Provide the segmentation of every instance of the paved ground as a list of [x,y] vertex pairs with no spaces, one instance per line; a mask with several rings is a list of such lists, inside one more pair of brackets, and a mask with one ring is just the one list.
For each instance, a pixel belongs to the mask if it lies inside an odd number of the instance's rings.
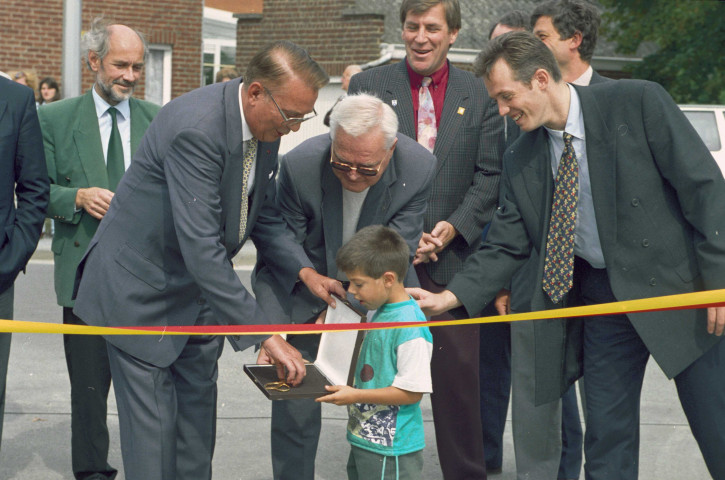
[[[41,480],[72,479],[70,463],[70,417],[69,388],[61,337],[54,335],[14,334],[8,375],[7,400],[0,464],[0,480]],[[220,360],[218,437],[214,463],[214,477],[223,480],[271,480],[269,452],[269,427],[270,403],[242,373],[242,364],[255,361],[251,352],[235,353],[228,347]],[[666,380],[657,366],[653,363],[648,368],[642,400],[640,474],[642,480],[710,479],[676,397],[674,385]],[[16,284],[16,320],[60,322],[61,310],[55,303],[49,245],[43,240],[25,275],[21,275]],[[338,480],[346,478],[344,468],[349,448],[344,438],[346,416],[344,408],[326,405],[323,409],[323,427],[316,467],[318,480]],[[424,414],[427,444],[423,480],[440,479],[430,407],[427,397],[424,401]],[[109,402],[109,423],[112,441],[110,462],[122,471],[115,400],[112,393]],[[504,473],[489,477],[493,480],[515,480],[510,423],[506,427]],[[254,257],[254,250],[246,247],[237,261],[240,266],[239,276],[249,286],[249,263]]]

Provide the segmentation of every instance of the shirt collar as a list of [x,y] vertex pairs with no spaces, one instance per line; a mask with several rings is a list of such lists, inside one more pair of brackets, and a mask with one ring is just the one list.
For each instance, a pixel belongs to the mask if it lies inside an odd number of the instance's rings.
[[[440,68],[435,72],[433,74],[429,75],[432,79],[431,84],[435,86],[440,84],[444,78],[448,74],[449,66],[448,60],[446,60],[441,68]],[[418,73],[413,70],[406,59],[405,61],[410,81],[411,86],[415,88],[421,88],[422,80],[425,76]]]
[[593,73],[593,69],[590,65],[581,76],[572,82],[571,83],[575,85],[582,86],[587,86],[590,84]]
[[[92,94],[97,115],[99,119],[104,115],[111,106],[111,105],[104,100],[96,91],[95,84],[92,88]],[[114,106],[120,113],[124,119],[130,119],[130,110],[129,99],[126,99]]]
[[239,105],[241,118],[242,128],[242,133],[243,141],[251,140],[253,137],[252,133],[245,119],[243,108],[242,99],[243,91],[242,93],[243,85],[242,81],[239,86],[239,92],[238,90],[239,98]]
[[[571,84],[567,84],[570,90],[570,104],[565,127],[564,132],[571,134],[574,137],[581,140],[585,140],[585,134],[582,109],[580,100],[575,88]],[[563,132],[545,127],[549,134],[558,136],[561,139]]]

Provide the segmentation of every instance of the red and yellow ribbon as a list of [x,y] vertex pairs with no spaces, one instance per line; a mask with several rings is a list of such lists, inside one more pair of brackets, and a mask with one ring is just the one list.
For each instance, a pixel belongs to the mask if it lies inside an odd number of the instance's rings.
[[207,326],[125,327],[103,327],[9,320],[0,320],[0,332],[60,334],[110,335],[265,335],[286,333],[291,334],[313,334],[332,331],[365,330],[422,326],[444,326],[537,320],[557,318],[569,318],[683,309],[690,309],[725,306],[725,289],[617,302],[595,305],[549,310],[501,316],[485,317],[447,321],[383,323],[355,323],[324,325],[312,324],[242,325]]

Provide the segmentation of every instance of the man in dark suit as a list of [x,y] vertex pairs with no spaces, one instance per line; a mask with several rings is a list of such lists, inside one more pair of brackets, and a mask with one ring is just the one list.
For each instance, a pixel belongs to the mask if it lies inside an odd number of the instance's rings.
[[[533,322],[515,322],[511,325],[512,361],[512,429],[516,459],[517,477],[522,480],[537,478],[578,479],[581,471],[583,435],[576,394],[576,387],[572,386],[561,398],[549,403],[537,406],[535,399],[534,371],[535,357],[535,338]],[[530,20],[534,33],[553,53],[561,70],[562,77],[565,82],[583,86],[609,81],[591,68],[591,61],[597,41],[599,27],[601,22],[598,10],[593,4],[578,0],[555,0],[538,4],[531,15]],[[535,269],[537,265],[532,261],[518,271],[512,280],[514,293],[508,310],[509,301],[500,295],[497,299],[497,309],[501,313],[530,311],[530,297],[535,288],[528,268]],[[519,129],[509,117],[503,117],[514,140],[518,137]],[[583,387],[579,382],[580,392]]]
[[[49,187],[42,146],[42,139],[37,117],[33,90],[4,78],[0,78],[0,223],[2,230],[0,237],[0,319],[8,320],[13,318],[14,296],[14,282],[18,274],[23,271],[38,242],[48,203]],[[11,333],[0,333],[0,438],[1,442],[5,401],[5,386],[11,340]]]
[[[331,133],[309,139],[285,155],[281,163],[277,184],[277,202],[285,219],[317,271],[341,280],[348,280],[337,270],[335,259],[337,251],[358,229],[377,224],[389,226],[401,234],[411,248],[411,262],[423,230],[423,220],[435,168],[435,157],[415,141],[397,132],[398,120],[392,108],[373,95],[356,94],[343,98],[331,113]],[[315,459],[321,424],[320,404],[311,399],[272,402],[272,464],[275,479],[313,480]],[[327,305],[297,284],[291,291],[284,289],[275,276],[276,272],[262,261],[258,263],[253,276],[253,286],[257,300],[270,318],[282,323],[308,323],[322,320]],[[315,360],[319,336],[301,335],[288,338],[289,342],[300,350],[306,359]],[[417,286],[419,281],[411,268],[405,285]]]
[[[704,144],[674,102],[659,85],[644,81],[607,82],[584,88],[564,83],[552,53],[530,33],[512,32],[492,41],[475,65],[502,114],[510,116],[525,133],[505,154],[501,202],[483,248],[468,259],[464,268],[440,295],[417,291],[422,305],[432,313],[463,305],[472,316],[479,312],[529,256],[536,262],[531,307],[533,311],[725,288],[725,244],[722,206],[725,202],[725,181]],[[535,321],[535,363],[536,403],[546,403],[559,397],[582,372],[586,398],[585,471],[588,479],[637,479],[639,431],[639,398],[647,360],[651,354],[668,377],[675,379],[681,403],[713,478],[725,478],[725,436],[725,382],[721,381],[725,360],[725,307]]]
[[[55,232],[52,245],[54,256],[55,287],[58,304],[63,307],[63,324],[83,324],[73,313],[72,291],[77,267],[90,241],[113,198],[120,177],[129,165],[145,131],[160,107],[131,96],[141,76],[146,55],[146,45],[142,36],[132,28],[96,19],[83,37],[86,64],[95,75],[94,87],[82,96],[51,103],[43,107],[39,113],[51,186],[48,216],[55,220]],[[112,382],[105,341],[101,336],[64,335],[64,346],[71,387],[72,468],[76,479],[113,479],[118,471],[108,464],[109,435],[106,423],[108,393]]]
[[[231,325],[266,324],[271,323],[236,275],[231,260],[248,238],[253,240],[259,253],[285,280],[284,287],[291,289],[298,277],[316,294],[333,303],[329,291],[345,295],[340,282],[317,274],[274,204],[274,180],[280,136],[299,129],[304,120],[311,118],[318,91],[328,81],[327,76],[302,48],[288,42],[277,42],[265,47],[251,59],[243,78],[198,89],[172,101],[162,109],[149,128],[124,178],[80,265],[77,280],[77,297],[74,312],[88,324],[104,326]],[[115,336],[106,338],[118,406],[124,469],[128,479],[210,479],[215,436],[217,360],[222,351],[223,336]],[[296,386],[306,374],[300,353],[277,335],[269,336],[232,336],[228,339],[236,350],[261,342],[264,362],[276,362],[280,376]]]
[[[472,75],[449,64],[447,54],[457,37],[461,24],[460,7],[457,0],[403,0],[400,10],[403,41],[406,47],[406,61],[365,71],[352,77],[349,92],[367,91],[376,93],[397,112],[400,132],[423,143],[437,158],[437,169],[424,222],[424,232],[416,257],[417,271],[421,284],[430,289],[443,289],[471,253],[479,246],[483,229],[490,220],[496,207],[503,144],[502,123],[496,116],[495,104],[487,97],[483,83]],[[446,479],[480,479],[486,477],[481,430],[479,391],[479,325],[431,328],[435,347],[431,365],[434,392],[431,396],[438,451],[443,475]]]

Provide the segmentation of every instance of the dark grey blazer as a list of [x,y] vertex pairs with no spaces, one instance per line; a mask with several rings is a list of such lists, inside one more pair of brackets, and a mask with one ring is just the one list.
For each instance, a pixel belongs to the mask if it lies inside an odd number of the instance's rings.
[[[281,162],[277,183],[277,201],[282,214],[317,271],[334,279],[338,273],[335,261],[336,253],[342,245],[342,186],[329,164],[331,140],[328,133],[309,139],[285,155]],[[411,261],[423,231],[423,216],[428,203],[428,197],[435,170],[435,157],[418,143],[399,133],[397,146],[387,167],[376,184],[371,186],[362,207],[357,229],[376,224],[389,226],[402,235],[411,249]],[[278,322],[303,323],[315,316],[325,307],[325,303],[299,284],[293,289],[284,289],[272,276],[273,269],[262,260],[258,263],[253,276],[253,289],[263,308]],[[411,267],[405,285],[417,287],[417,277]],[[287,285],[294,282],[295,278],[288,278]]]
[[[424,231],[429,233],[438,221],[448,220],[460,234],[438,257],[439,261],[426,264],[430,276],[437,283],[445,285],[461,267],[465,258],[479,247],[484,226],[490,221],[496,208],[503,151],[503,125],[498,116],[497,104],[488,96],[482,80],[451,65],[440,126],[434,150],[437,161],[436,175],[431,191],[429,205],[424,221]],[[402,62],[372,69],[352,76],[348,92],[371,92],[393,107],[399,117],[399,131],[413,139],[417,138],[410,84],[406,64]]]
[[40,129],[32,90],[5,78],[0,77],[0,294],[12,286],[19,272],[23,270],[35,249],[39,238],[48,203],[49,193],[49,182],[46,169]]
[[[78,269],[75,313],[88,324],[104,326],[137,326],[194,325],[203,305],[208,303],[219,324],[268,324],[268,320],[233,270],[231,259],[250,235],[264,259],[286,274],[282,280],[295,277],[302,267],[311,265],[279,214],[274,201],[274,182],[279,142],[259,144],[247,233],[241,243],[238,238],[242,185],[242,130],[237,79],[199,89],[177,98],[162,109],[149,127],[131,165],[119,185],[110,209],[102,221]],[[108,341],[131,355],[159,367],[170,365],[182,350],[188,336],[107,336]],[[231,339],[234,348],[244,348],[259,341],[260,337],[244,336]]]
[[[575,87],[580,97],[584,118],[588,159],[597,226],[612,290],[618,301],[725,288],[725,219],[725,182],[710,154],[689,122],[663,88],[653,82],[622,80],[585,87]],[[547,134],[544,127],[522,135],[506,152],[502,182],[502,204],[494,219],[484,247],[467,261],[465,269],[452,280],[448,287],[461,301],[472,316],[480,312],[531,253],[537,257],[536,284],[531,303],[532,311],[554,308],[542,289],[543,255],[538,254],[545,248],[553,186]],[[668,377],[673,378],[722,338],[706,334],[706,312],[702,309],[630,314],[633,325],[655,359]],[[536,321],[536,404],[556,400],[579,373],[581,367],[576,362],[581,341],[574,324],[561,320]]]

